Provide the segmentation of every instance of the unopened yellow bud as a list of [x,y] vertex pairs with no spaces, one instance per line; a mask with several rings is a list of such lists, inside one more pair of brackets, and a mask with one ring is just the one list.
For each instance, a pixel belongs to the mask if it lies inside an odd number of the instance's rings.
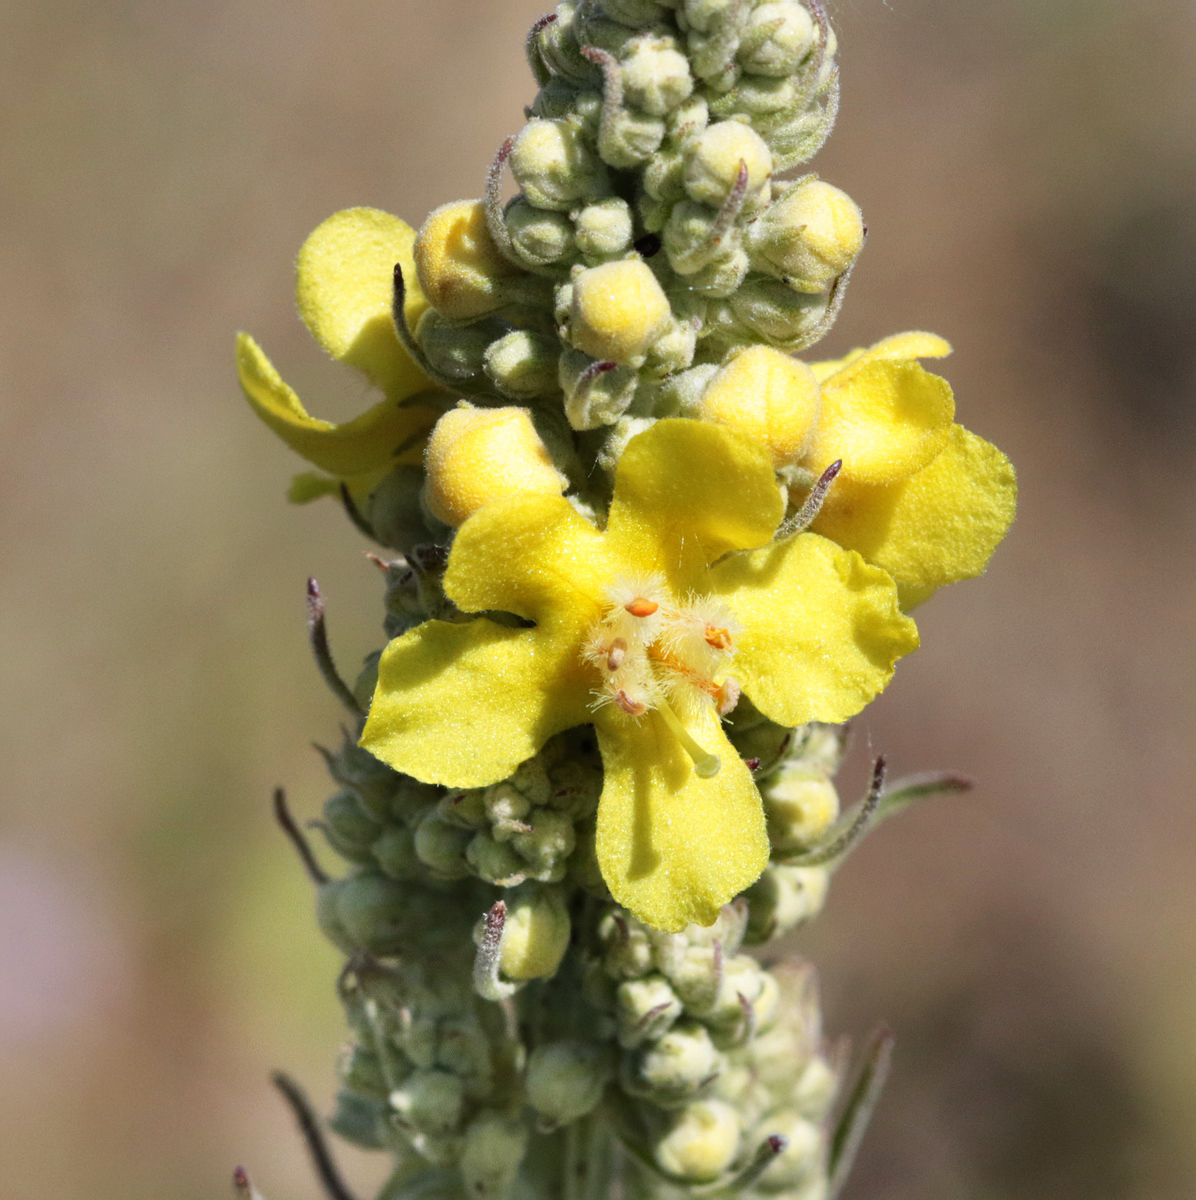
[[772,206],[747,231],[747,244],[755,266],[787,281],[790,286],[800,291],[823,292],[852,265],[862,249],[865,235],[862,215],[857,205],[845,192],[817,178],[800,184]]
[[775,467],[798,459],[807,446],[817,422],[819,411],[819,386],[810,368],[803,363],[775,349],[764,346],[752,346],[731,358],[717,373],[703,394],[700,404],[700,417],[741,430],[768,447]]
[[571,923],[563,901],[556,891],[545,889],[524,894],[508,902],[506,917],[501,937],[499,962],[501,973],[509,980],[524,980],[549,977],[554,974],[567,948],[571,930]]
[[519,268],[504,258],[490,235],[482,202],[474,200],[453,202],[434,210],[424,222],[415,241],[414,256],[420,287],[437,312],[458,320],[469,320],[497,310],[504,304],[503,283],[520,273]]
[[821,771],[815,768],[796,765],[784,769],[779,778],[765,787],[763,792],[770,839],[774,849],[786,851],[808,849],[828,828],[839,814],[839,798],[833,782]]
[[670,1174],[692,1182],[712,1181],[722,1174],[732,1163],[738,1151],[741,1134],[741,1125],[735,1110],[728,1104],[715,1100],[692,1103],[680,1113],[674,1125],[657,1146],[656,1159],[661,1168]]
[[695,140],[686,157],[684,178],[686,190],[691,199],[719,209],[737,185],[742,163],[747,175],[744,208],[749,211],[758,203],[770,178],[773,165],[768,145],[750,126],[735,120],[727,120],[709,126]]
[[509,160],[513,175],[531,204],[542,209],[568,211],[580,200],[592,198],[602,174],[601,164],[596,162],[578,127],[569,121],[532,118],[516,137]]
[[426,454],[427,477],[424,496],[425,504],[433,516],[451,526],[458,526],[487,502],[505,496],[526,492],[563,493],[565,486],[526,409],[515,407],[480,409],[464,404],[440,417],[429,439]]
[[582,271],[573,279],[570,340],[574,346],[598,360],[622,363],[641,357],[668,328],[671,318],[669,301],[652,271],[641,259],[629,259],[604,264]]

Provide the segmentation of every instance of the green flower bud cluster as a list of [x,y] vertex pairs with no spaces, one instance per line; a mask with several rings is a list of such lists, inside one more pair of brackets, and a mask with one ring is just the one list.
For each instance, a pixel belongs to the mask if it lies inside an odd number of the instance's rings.
[[[432,378],[485,404],[491,398],[563,414],[574,432],[603,431],[575,448],[608,469],[629,437],[657,417],[692,414],[714,369],[740,346],[766,344],[788,352],[807,348],[828,329],[865,233],[859,210],[844,193],[810,175],[784,184],[776,176],[811,158],[830,132],[837,106],[836,40],[818,0],[564,0],[532,29],[527,51],[540,88],[523,127],[498,153],[483,200],[446,205],[431,215],[417,236],[415,255],[420,285],[431,305],[412,332],[414,347]],[[500,186],[508,168],[519,191],[504,205]],[[562,470],[575,447],[549,447]]]

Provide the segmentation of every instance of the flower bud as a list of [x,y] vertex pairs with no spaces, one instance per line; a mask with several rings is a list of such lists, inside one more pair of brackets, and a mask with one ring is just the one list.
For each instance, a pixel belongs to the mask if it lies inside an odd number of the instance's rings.
[[337,1073],[345,1087],[359,1094],[385,1101],[388,1093],[386,1080],[379,1056],[373,1051],[357,1044],[346,1048],[337,1066]]
[[560,350],[558,341],[549,335],[527,330],[513,330],[489,344],[484,354],[484,371],[498,389],[514,399],[526,401],[555,392],[558,386],[557,379]]
[[636,920],[623,913],[609,913],[599,922],[598,935],[604,947],[602,962],[604,971],[613,978],[624,979],[637,978],[647,973],[652,968],[653,950],[651,941],[644,927]]
[[416,855],[437,877],[444,879],[455,879],[463,877],[469,873],[464,860],[464,850],[470,839],[470,833],[446,821],[436,809],[428,811],[415,829],[413,842]]
[[500,970],[507,979],[519,981],[550,976],[554,974],[568,946],[571,925],[563,899],[556,889],[537,889],[514,894],[507,900],[507,910],[500,943]]
[[431,369],[443,378],[467,387],[481,372],[484,365],[486,348],[509,327],[505,323],[484,319],[465,324],[448,318],[435,309],[429,308],[422,314],[415,328],[414,335]]
[[334,794],[324,805],[325,833],[329,842],[343,857],[358,863],[368,863],[372,861],[370,846],[382,831],[382,826],[367,813],[352,792],[346,790]]
[[566,1125],[589,1113],[598,1103],[611,1073],[604,1046],[594,1043],[572,1040],[546,1043],[536,1047],[530,1055],[526,1069],[525,1084],[527,1100],[546,1120],[550,1128]]
[[466,1194],[476,1200],[506,1200],[511,1195],[526,1148],[527,1129],[521,1120],[492,1111],[479,1114],[467,1129],[460,1161],[460,1168]]
[[663,1107],[676,1107],[696,1098],[717,1078],[722,1066],[722,1058],[702,1025],[692,1021],[681,1021],[659,1039],[643,1047],[624,1059],[624,1087],[633,1094],[646,1098]]
[[531,797],[508,780],[485,789],[483,799],[485,810],[492,827],[492,831],[497,840],[506,841],[519,831],[529,828],[525,820],[532,807]]
[[663,119],[643,112],[634,107],[621,107],[614,111],[609,118],[604,118],[599,128],[598,149],[603,161],[615,168],[624,169],[635,167],[646,162],[659,150],[667,128]]
[[377,539],[382,545],[404,552],[419,543],[429,541],[430,534],[424,520],[419,501],[423,480],[423,472],[417,465],[397,466],[386,474],[370,494],[364,510],[365,519]]
[[718,23],[729,15],[734,7],[734,0],[683,0],[677,6],[684,21],[684,27],[700,33],[710,32],[717,27]]
[[701,399],[699,415],[704,419],[745,432],[768,449],[775,467],[796,460],[806,448],[816,427],[819,410],[819,385],[811,369],[803,363],[767,346],[750,346],[727,360],[710,383]]
[[504,282],[520,274],[520,269],[504,257],[490,236],[482,201],[455,201],[436,209],[426,219],[415,240],[414,256],[420,287],[434,308],[454,320],[468,320],[494,311],[505,303]]
[[536,36],[535,47],[545,65],[555,75],[565,76],[569,80],[586,82],[593,76],[593,67],[580,53],[580,46],[576,34],[576,13],[579,6],[577,0],[560,0],[554,11],[555,20],[540,26]]
[[673,206],[662,234],[664,247],[672,267],[678,274],[691,275],[737,246],[741,238],[738,229],[727,230],[716,240],[719,213],[708,205],[682,200]]
[[639,379],[638,371],[632,366],[609,366],[577,350],[567,350],[560,358],[559,381],[565,396],[565,414],[572,428],[579,430],[593,429],[616,422],[634,400]]
[[730,1167],[738,1152],[741,1134],[740,1120],[732,1106],[717,1100],[705,1100],[689,1105],[678,1114],[670,1130],[655,1146],[655,1159],[662,1170],[689,1183],[713,1182]]
[[421,1133],[442,1137],[456,1131],[460,1124],[465,1109],[465,1094],[462,1080],[458,1076],[439,1069],[413,1071],[389,1097],[390,1106],[408,1124]]
[[692,200],[720,210],[737,184],[742,163],[747,169],[747,186],[744,194],[743,211],[751,212],[765,199],[772,170],[772,158],[767,144],[751,127],[739,121],[727,120],[708,126],[691,144],[686,155],[684,171],[685,190]]
[[781,936],[816,916],[824,905],[829,884],[829,870],[824,866],[801,867],[778,865],[768,867],[746,893],[749,904],[748,942],[755,944]]
[[418,878],[424,871],[415,850],[413,832],[405,826],[393,825],[386,828],[372,846],[373,857],[382,871],[387,875],[398,880],[407,880]]
[[410,930],[408,897],[402,885],[386,876],[372,872],[365,872],[322,886],[321,900],[326,889],[334,887],[335,918],[353,946],[373,954],[388,955],[399,952]]
[[634,224],[630,207],[625,200],[617,197],[609,197],[585,206],[575,217],[575,238],[577,246],[588,262],[599,262],[625,254],[631,248],[634,236]]
[[809,11],[796,0],[781,0],[777,2],[765,3],[754,9],[741,33],[737,58],[744,70],[757,75],[780,77],[790,76],[814,47],[817,37],[817,28]]
[[742,331],[738,341],[762,341],[782,350],[795,351],[803,349],[818,336],[827,310],[826,295],[795,292],[780,281],[753,278],[727,301],[735,325]]
[[483,830],[477,832],[467,846],[465,856],[470,868],[479,878],[501,886],[516,886],[527,878],[526,864],[509,844],[496,841],[488,831]]
[[655,973],[639,979],[628,980],[619,985],[616,995],[616,1016],[618,1024],[618,1041],[621,1046],[631,1049],[647,1041],[656,1041],[668,1031],[683,1013],[681,1001],[663,976]]
[[566,211],[580,201],[606,191],[603,166],[592,157],[579,129],[569,120],[532,118],[516,137],[509,160],[512,172],[530,204],[542,209]]
[[785,279],[790,287],[806,292],[825,292],[855,261],[863,247],[864,227],[861,211],[845,192],[818,179],[811,179],[799,184],[771,206],[747,231],[747,244],[754,267]]
[[824,1170],[825,1148],[820,1128],[791,1110],[787,1109],[772,1113],[763,1120],[759,1127],[762,1136],[779,1136],[785,1139],[785,1148],[772,1162],[754,1186],[759,1190],[768,1193],[790,1192],[813,1181],[816,1176]]
[[573,820],[566,815],[546,809],[538,809],[528,818],[529,830],[513,833],[511,845],[522,861],[527,875],[541,882],[557,882],[564,877],[568,859],[575,847],[576,839]]
[[535,207],[522,197],[516,197],[506,208],[504,219],[511,238],[512,249],[523,264],[531,269],[564,264],[574,256],[575,246],[573,225],[566,213]]
[[656,340],[668,329],[672,316],[668,299],[652,271],[641,259],[626,259],[581,270],[574,276],[570,309],[569,340],[576,348],[598,360],[623,364],[641,358]]
[[628,444],[635,436],[651,427],[657,419],[653,417],[624,417],[619,418],[612,427],[596,456],[598,465],[613,477],[623,452]]
[[381,1150],[389,1148],[390,1140],[386,1106],[383,1102],[359,1094],[353,1091],[342,1089],[337,1094],[334,1112],[328,1121],[328,1126],[338,1135],[353,1144],[368,1150]]
[[663,116],[677,107],[688,98],[694,88],[687,58],[677,49],[673,38],[645,37],[636,38],[621,63],[621,74],[624,96],[629,103],[654,116]]
[[430,513],[450,526],[459,526],[488,501],[519,493],[530,492],[561,495],[566,482],[556,469],[526,409],[513,407],[479,409],[463,404],[442,416],[431,433],[426,452],[427,479],[424,498]]
[[612,19],[633,28],[639,28],[661,20],[665,15],[666,7],[672,7],[672,3],[666,4],[657,0],[603,0],[602,8],[606,15]]
[[718,365],[708,363],[692,367],[668,378],[660,384],[654,409],[662,416],[698,417],[704,392],[719,370]]
[[830,1064],[822,1056],[815,1056],[809,1061],[800,1075],[794,1089],[789,1098],[794,1108],[799,1114],[816,1122],[820,1122],[833,1103],[839,1086],[839,1080]]
[[811,847],[839,815],[839,798],[833,782],[819,769],[801,764],[786,765],[779,775],[762,790],[770,840],[774,850],[787,851],[802,850]]

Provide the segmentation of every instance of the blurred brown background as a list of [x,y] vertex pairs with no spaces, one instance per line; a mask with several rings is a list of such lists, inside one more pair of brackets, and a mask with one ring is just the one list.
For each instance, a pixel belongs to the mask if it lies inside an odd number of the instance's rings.
[[[0,527],[4,799],[0,822],[0,1191],[33,1200],[224,1196],[233,1164],[246,1161],[272,1200],[315,1198],[307,1163],[266,1073],[285,1064],[327,1102],[340,1023],[331,987],[336,958],[313,931],[308,885],[268,818],[268,788],[285,780],[301,814],[313,814],[327,789],[309,738],[334,739],[339,714],[308,662],[302,623],[304,576],[323,581],[338,656],[350,664],[375,644],[380,591],[361,544],[331,504],[296,511],[282,501],[293,463],[240,401],[231,364],[233,330],[251,329],[320,415],[345,416],[364,399],[308,343],[290,305],[292,257],[307,232],[335,208],[370,203],[418,220],[434,204],[478,193],[487,161],[532,94],[521,39],[547,0],[323,0],[8,0],[0,6],[0,382]],[[909,327],[940,331],[957,346],[948,366],[964,422],[1005,448],[1022,472],[1022,515],[986,579],[942,593],[920,615],[926,645],[859,725],[847,785],[862,785],[869,751],[884,749],[897,771],[952,766],[980,780],[971,797],[929,806],[885,827],[842,872],[825,919],[798,944],[822,966],[830,1029],[860,1034],[885,1017],[900,1034],[895,1075],[849,1194],[859,1200],[1176,1200],[1196,1194],[1196,832],[1192,788],[1193,430],[1196,425],[1196,7],[1188,0],[842,0],[837,9],[845,87],[839,131],[814,166],[863,204],[871,236],[830,353]],[[378,1165],[346,1154],[361,1181]]]

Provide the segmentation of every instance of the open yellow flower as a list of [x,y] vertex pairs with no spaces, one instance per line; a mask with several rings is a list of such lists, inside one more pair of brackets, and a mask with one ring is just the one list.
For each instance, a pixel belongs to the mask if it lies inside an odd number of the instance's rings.
[[391,316],[394,266],[401,263],[408,283],[405,315],[410,326],[428,306],[417,286],[412,253],[414,233],[403,221],[377,209],[354,208],[333,214],[312,233],[301,248],[296,265],[298,309],[311,334],[333,358],[359,369],[385,397],[357,418],[339,425],[312,417],[249,334],[238,335],[236,357],[240,383],[254,411],[292,449],[327,474],[298,475],[291,488],[291,499],[300,502],[337,490],[343,481],[360,502],[395,465],[420,462],[424,438],[441,410],[409,401],[434,387],[411,358],[396,336]]
[[668,931],[714,921],[721,906],[756,879],[770,851],[761,806],[750,771],[727,740],[720,721],[742,689],[769,718],[786,725],[848,719],[885,687],[897,659],[917,646],[916,626],[899,611],[894,584],[885,573],[814,533],[772,542],[784,509],[768,452],[746,435],[704,422],[666,419],[632,440],[620,460],[607,528],[600,532],[559,495],[527,493],[489,502],[460,527],[449,559],[444,591],[464,612],[505,611],[535,623],[515,629],[483,618],[462,625],[430,620],[391,642],[381,658],[378,686],[360,744],[391,766],[426,782],[456,787],[483,786],[503,779],[558,732],[590,722],[596,729],[605,775],[598,816],[596,855],[614,897],[647,923]]
[[821,386],[821,412],[804,464],[816,475],[837,458],[844,464],[813,529],[886,570],[897,583],[903,607],[910,609],[945,584],[979,575],[1009,528],[1016,510],[1016,478],[1012,465],[998,449],[954,422],[954,403],[948,383],[920,366],[917,359],[949,355],[950,344],[931,333],[911,332],[893,336],[838,361],[811,364]]

